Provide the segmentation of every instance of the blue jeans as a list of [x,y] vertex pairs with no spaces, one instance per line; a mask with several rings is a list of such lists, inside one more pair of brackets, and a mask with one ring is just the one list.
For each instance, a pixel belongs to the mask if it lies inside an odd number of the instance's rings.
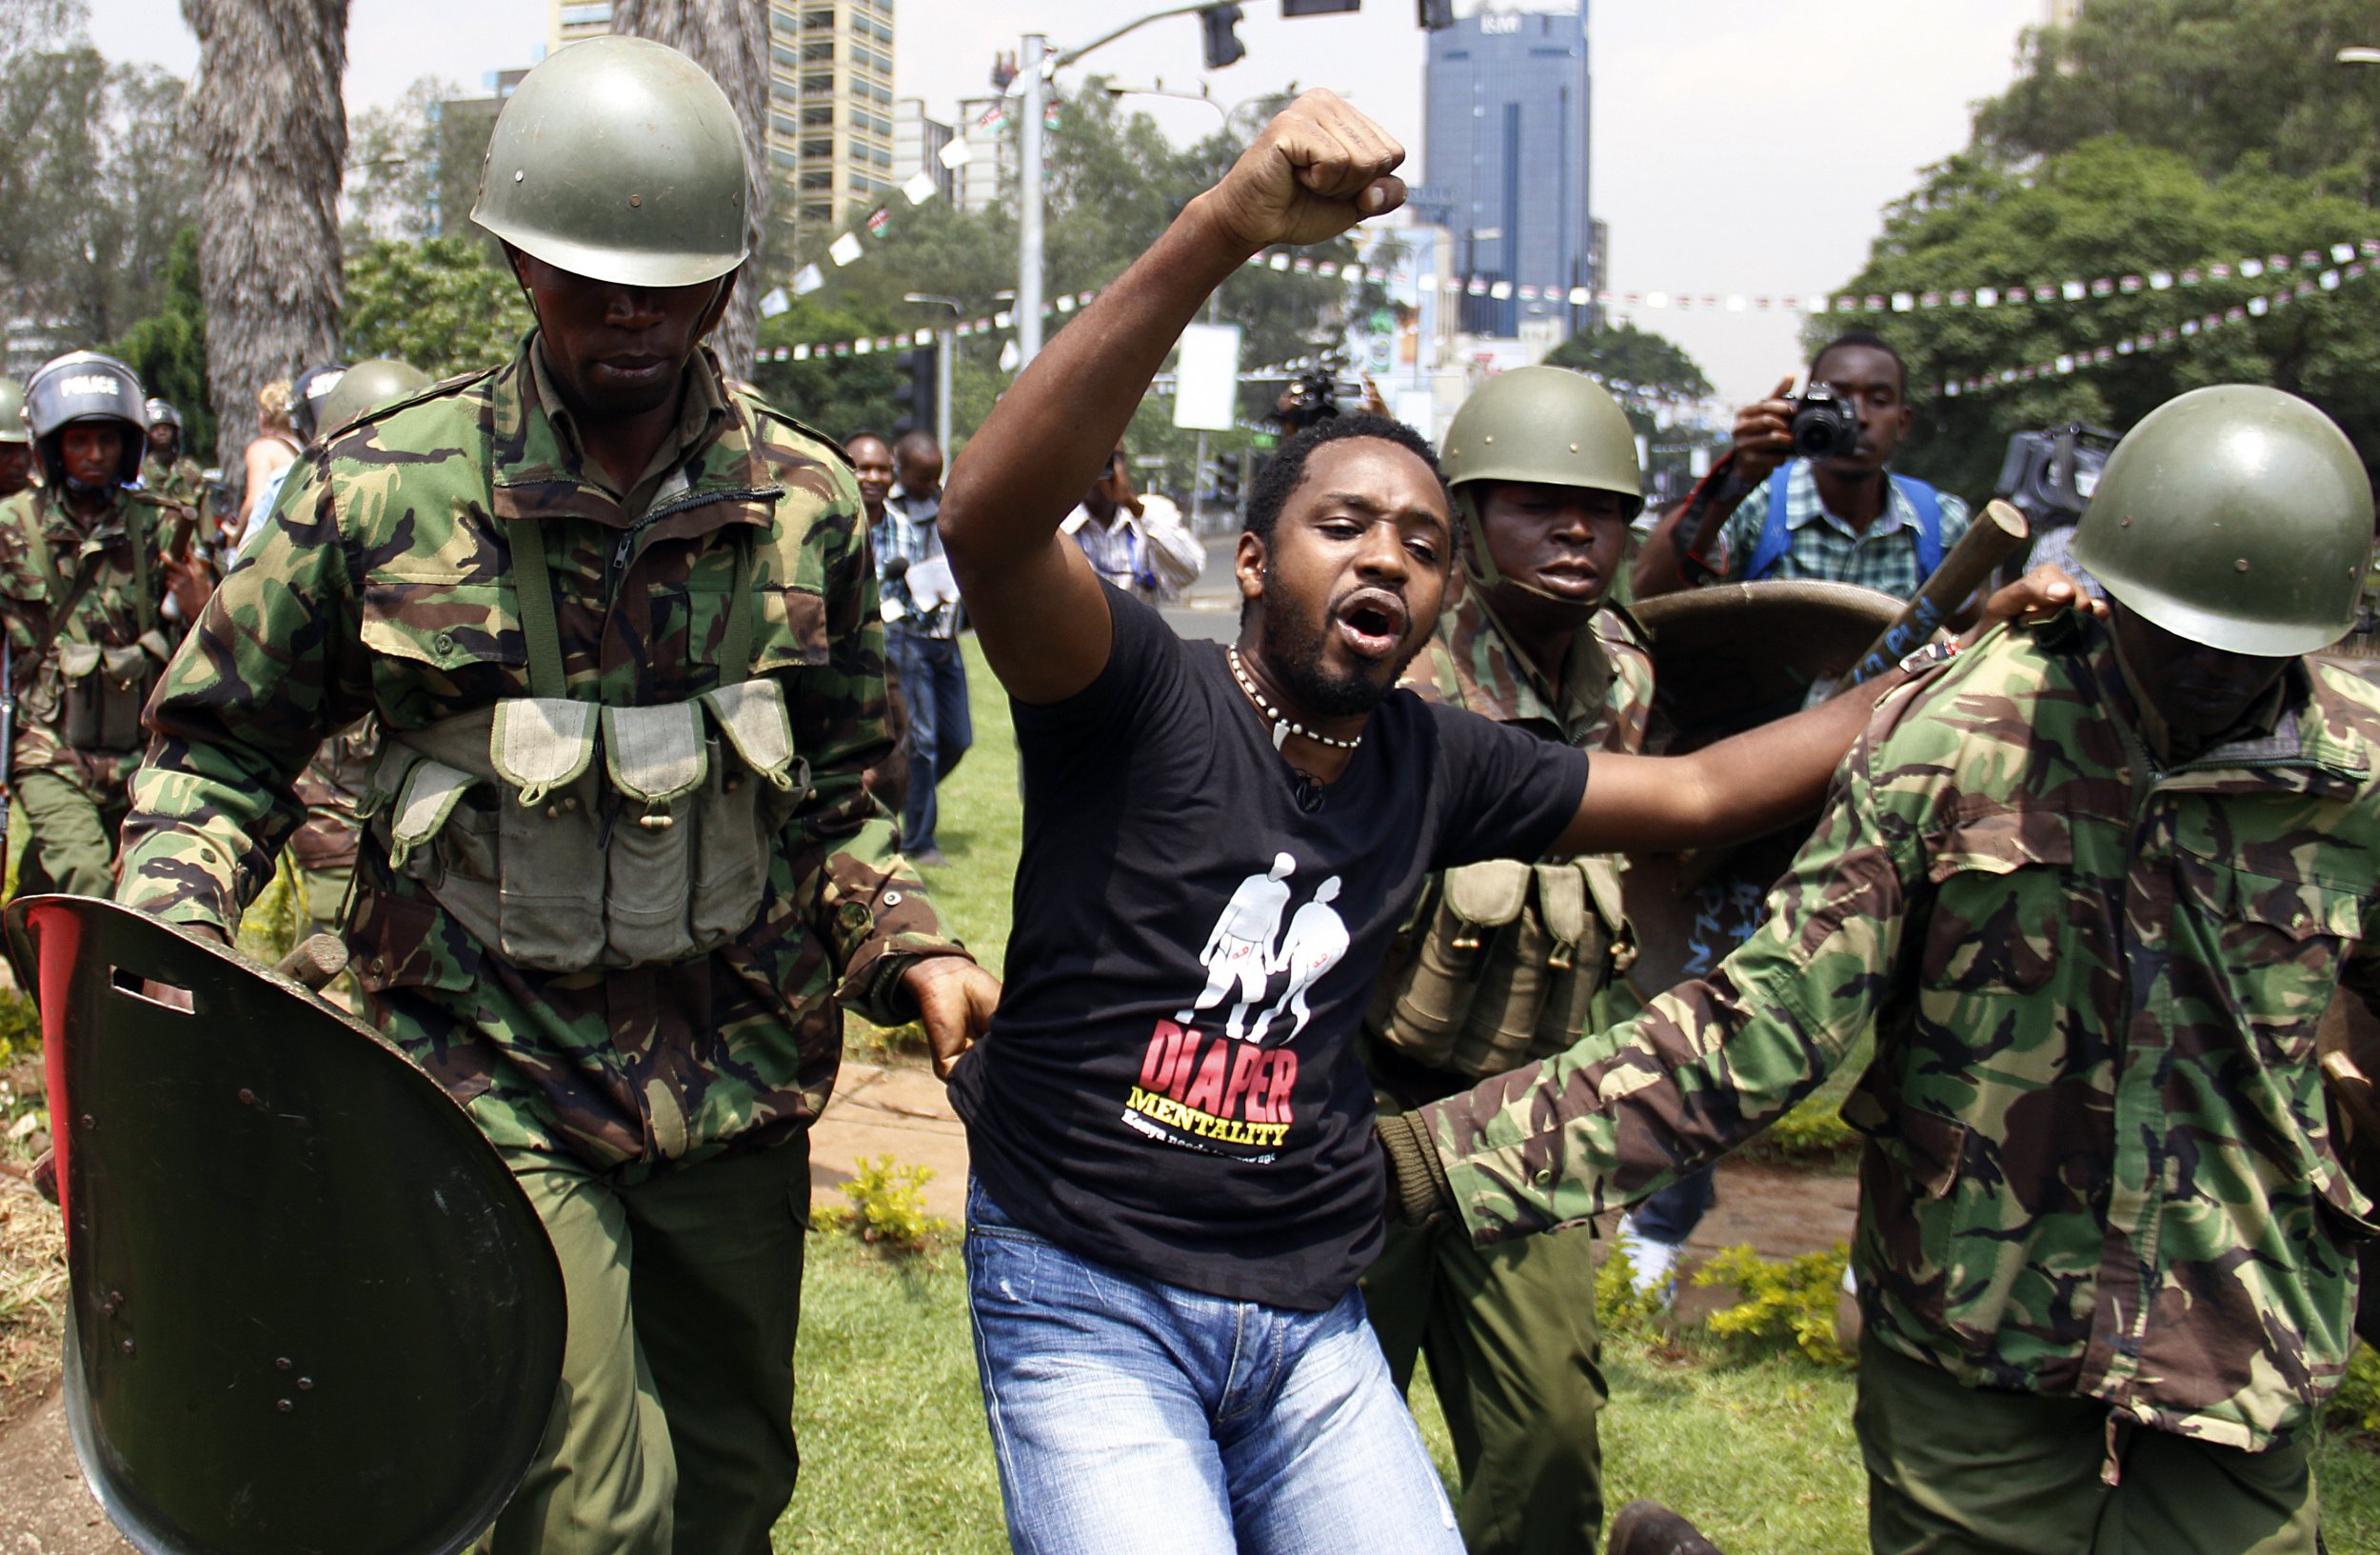
[[901,847],[909,852],[936,849],[937,785],[950,775],[972,744],[972,727],[963,660],[959,642],[890,628],[886,633],[886,652],[901,681],[910,722],[907,768],[907,790],[902,811]]
[[1304,1312],[1214,1297],[1124,1273],[1079,1257],[1015,1225],[970,1181],[965,1242],[974,1343],[1013,1548],[1021,1555],[1461,1555],[1453,1510],[1411,1417],[1392,1382],[1356,1290],[1326,1312]]
[[1690,1237],[1716,1199],[1714,1170],[1706,1166],[1689,1173],[1638,1202],[1632,1210],[1634,1229],[1650,1240],[1679,1246]]

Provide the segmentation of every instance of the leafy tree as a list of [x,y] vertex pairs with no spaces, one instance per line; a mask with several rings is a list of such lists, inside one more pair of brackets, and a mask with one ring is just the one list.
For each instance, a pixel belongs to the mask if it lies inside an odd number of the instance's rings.
[[[1854,320],[1834,312],[1813,320],[1806,334],[1814,346],[1854,322],[1875,325],[1906,358],[1921,432],[1907,461],[1915,471],[1971,496],[1988,492],[2011,432],[2078,420],[2120,430],[2174,393],[2216,382],[2268,382],[2314,401],[2344,426],[2369,464],[2380,459],[2380,284],[2351,282],[2171,348],[2117,356],[2108,364],[1950,398],[1937,386],[2055,358],[2246,304],[2305,278],[2293,267],[2290,272],[2116,293],[2082,302],[1936,308]],[[2109,136],[2045,158],[2020,173],[1988,153],[1967,152],[1931,169],[1922,188],[1890,209],[1866,268],[1842,289],[1865,295],[2169,272],[2254,255],[2294,255],[2370,234],[2373,216],[2359,201],[2322,191],[2316,180],[2279,175],[2254,156],[2211,182],[2183,154]]]
[[149,393],[172,404],[183,415],[186,449],[203,462],[216,457],[216,423],[206,374],[206,324],[199,269],[196,228],[187,227],[174,238],[164,278],[164,293],[158,312],[132,325],[110,349],[137,372]]
[[1664,336],[1624,321],[1618,325],[1580,330],[1547,355],[1547,363],[1590,374],[1611,386],[1627,386],[1627,393],[1657,400],[1693,401],[1707,398],[1714,389],[1692,356]]
[[881,309],[807,298],[795,299],[787,312],[761,322],[759,339],[763,359],[756,363],[752,380],[770,403],[838,442],[862,429],[889,437],[902,381],[891,351],[779,363],[769,359],[773,347],[883,336],[891,327]]
[[[431,76],[414,80],[395,104],[352,114],[349,125],[348,196],[351,216],[342,237],[352,248],[378,238],[419,239],[439,235],[442,167],[439,105],[461,96],[460,89]],[[478,163],[475,156],[470,170],[475,180]],[[485,152],[485,139],[475,150]]]
[[350,256],[346,272],[345,353],[347,361],[387,356],[407,362],[439,378],[493,366],[511,356],[533,322],[513,276],[479,243],[464,238],[428,238],[416,242],[375,240]]
[[2073,24],[2026,33],[2022,74],[2003,96],[1978,109],[1976,144],[2013,157],[2055,156],[2103,135],[2117,134],[2181,154],[2203,177],[2219,178],[2251,158],[2265,158],[2274,169],[2373,201],[2380,186],[2380,86],[2367,70],[2335,64],[2340,46],[2380,42],[2380,19],[2366,0],[2092,0]]
[[184,84],[154,67],[109,67],[95,50],[80,46],[0,56],[0,142],[10,149],[0,165],[0,311],[34,322],[42,338],[32,358],[107,340],[156,307],[173,236],[197,217],[195,170],[178,131]]
[[1624,321],[1618,325],[1579,330],[1547,355],[1548,364],[1587,373],[1605,385],[1621,406],[1635,429],[1670,456],[1655,460],[1667,474],[1669,466],[1685,468],[1680,455],[1689,445],[1709,441],[1698,432],[1689,432],[1677,425],[1678,412],[1686,406],[1708,398],[1714,390],[1694,358],[1666,337]]
[[[2290,256],[2371,236],[2380,191],[2380,76],[2334,63],[2341,46],[2380,42],[2369,0],[2093,0],[2070,26],[2028,31],[2018,78],[2002,96],[1978,106],[1971,148],[1926,172],[1920,188],[1890,209],[1866,268],[1841,289],[1862,295],[2148,274],[2266,255]],[[1908,359],[1923,436],[1911,448],[1911,465],[1973,495],[1989,488],[2011,432],[2074,419],[2120,430],[2172,394],[2217,380],[2263,381],[2306,395],[2337,418],[2370,464],[2380,450],[2380,296],[2356,282],[2172,346],[1950,398],[1937,386],[2043,363],[2235,308],[2305,279],[2291,271],[2132,290],[2077,303],[1927,309],[1873,319],[1814,318],[1806,333],[1814,344],[1854,322],[1878,326]]]
[[82,0],[0,0],[0,63],[21,54],[82,42],[89,10]]
[[[1163,230],[1187,200],[1215,182],[1243,148],[1240,138],[1220,132],[1188,149],[1174,148],[1146,114],[1127,111],[1093,77],[1081,92],[1055,104],[1047,143],[1046,294],[1054,299],[1105,287]],[[865,256],[848,268],[833,268],[824,259],[825,233],[806,248],[780,222],[771,270],[782,275],[815,261],[825,270],[825,287],[762,329],[762,346],[941,327],[953,319],[947,308],[904,302],[910,291],[959,300],[965,319],[987,317],[1010,306],[1000,294],[1016,285],[1018,239],[1012,201],[980,212],[961,211],[938,201],[913,208],[896,197],[885,208],[881,231],[861,231]],[[1244,369],[1336,351],[1351,309],[1380,307],[1385,293],[1308,273],[1254,267],[1238,271],[1222,288],[1216,318],[1241,327]],[[889,358],[869,355],[799,364],[760,363],[755,381],[805,421],[823,418],[822,405],[856,424],[889,427],[902,385]],[[1011,375],[998,365],[1010,334],[993,333],[959,342],[954,373],[954,439],[961,443],[987,413]],[[1172,399],[1160,394],[1144,401],[1128,439],[1133,453],[1166,457],[1168,488],[1187,490],[1196,434],[1171,427]],[[1261,420],[1280,384],[1245,385],[1240,414],[1248,425]],[[1209,437],[1210,451],[1230,458],[1250,443],[1251,426]],[[1344,240],[1304,250],[1316,261],[1350,262],[1356,248]],[[1072,316],[1061,311],[1045,323],[1052,337]]]

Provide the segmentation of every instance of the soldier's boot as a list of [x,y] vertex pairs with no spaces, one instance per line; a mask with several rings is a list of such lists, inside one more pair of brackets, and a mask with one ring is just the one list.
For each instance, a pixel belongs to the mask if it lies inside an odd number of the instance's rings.
[[1651,1500],[1638,1500],[1622,1508],[1614,1520],[1605,1555],[1722,1555],[1721,1551],[1682,1516]]

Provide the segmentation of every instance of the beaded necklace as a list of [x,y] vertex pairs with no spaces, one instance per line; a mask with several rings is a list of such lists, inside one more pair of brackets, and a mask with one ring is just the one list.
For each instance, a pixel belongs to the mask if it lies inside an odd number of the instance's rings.
[[1235,645],[1226,649],[1234,680],[1272,727],[1272,745],[1279,752],[1290,735],[1295,734],[1326,748],[1353,751],[1361,745],[1361,734],[1350,739],[1339,739],[1319,734],[1288,718],[1265,698],[1245,669]]

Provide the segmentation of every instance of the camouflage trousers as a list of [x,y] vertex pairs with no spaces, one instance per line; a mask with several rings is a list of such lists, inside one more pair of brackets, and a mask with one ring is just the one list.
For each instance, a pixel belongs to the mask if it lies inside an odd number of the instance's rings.
[[1527,1237],[1487,1248],[1475,1247],[1454,1222],[1419,1228],[1392,1224],[1383,1252],[1360,1282],[1369,1315],[1399,1391],[1408,1389],[1418,1358],[1424,1353],[1457,1454],[1461,1482],[1458,1521],[1471,1555],[1592,1550],[1597,1544],[1603,1513],[1597,1416],[1609,1395],[1598,1366],[1591,1237],[1585,1227]]
[[[23,832],[25,846],[19,864],[15,895],[22,897],[56,893],[108,898],[113,895],[116,835],[128,807],[125,789],[118,784],[109,800],[103,800],[92,781],[74,771],[44,768],[20,775],[12,786],[10,825]],[[33,988],[31,947],[21,936],[10,934],[6,948],[21,987]]]
[[791,1499],[799,1463],[792,1427],[793,1366],[809,1192],[807,1136],[785,1146],[663,1173],[624,1188],[572,1160],[508,1149],[504,1153],[545,1225],[563,1270],[569,1311],[563,1379],[542,1451],[485,1545],[495,1555],[768,1555],[771,1527]]
[[26,850],[20,864],[18,895],[57,893],[106,898],[113,895],[117,832],[128,807],[128,794],[120,784],[103,797],[89,780],[64,770],[45,768],[18,776],[13,796],[17,823],[25,828]]
[[[1875,1555],[2316,1555],[2317,1505],[2305,1441],[2255,1453],[2120,1424],[2111,1442],[2108,1408],[2092,1401],[1965,1386],[1935,1367],[1899,1356],[1870,1336],[1861,1346],[1856,1428],[1870,1481],[1870,1538]],[[2102,1476],[2112,1456],[2119,1483],[2111,1487]]]

